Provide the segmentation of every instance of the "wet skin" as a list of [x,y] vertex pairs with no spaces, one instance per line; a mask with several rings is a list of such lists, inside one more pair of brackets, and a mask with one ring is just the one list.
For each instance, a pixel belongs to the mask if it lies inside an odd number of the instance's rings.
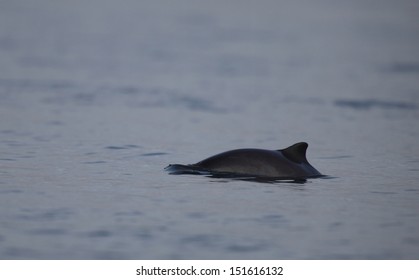
[[323,176],[320,172],[313,167],[306,159],[306,152],[308,144],[304,142],[299,142],[285,149],[279,150],[249,149],[241,149],[233,150],[218,154],[203,160],[195,164],[185,165],[178,164],[170,165],[166,168],[171,174],[201,174],[206,173],[218,175],[233,176],[248,176],[264,178],[287,179],[303,179],[319,177]]

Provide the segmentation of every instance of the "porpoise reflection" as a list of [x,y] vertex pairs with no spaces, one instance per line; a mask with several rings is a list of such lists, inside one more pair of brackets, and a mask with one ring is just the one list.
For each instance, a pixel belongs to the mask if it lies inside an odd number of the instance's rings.
[[217,177],[225,177],[236,178],[251,177],[256,179],[279,180],[302,180],[324,176],[307,161],[306,154],[308,144],[304,142],[299,142],[285,149],[279,150],[249,149],[241,149],[233,150],[218,154],[203,160],[195,164],[184,165],[180,164],[172,164],[164,168],[171,174],[198,174],[211,175]]

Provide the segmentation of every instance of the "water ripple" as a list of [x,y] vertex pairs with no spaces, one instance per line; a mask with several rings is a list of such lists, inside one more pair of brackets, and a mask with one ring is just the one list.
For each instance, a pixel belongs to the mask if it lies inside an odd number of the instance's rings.
[[417,104],[400,101],[386,101],[374,99],[357,100],[353,99],[339,99],[334,102],[334,104],[339,107],[345,107],[358,110],[369,110],[373,108],[386,109],[412,110],[416,110],[418,108]]

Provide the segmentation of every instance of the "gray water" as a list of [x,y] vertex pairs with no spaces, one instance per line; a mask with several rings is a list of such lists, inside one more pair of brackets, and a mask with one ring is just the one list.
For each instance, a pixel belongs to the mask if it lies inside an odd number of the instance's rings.
[[[419,4],[416,0],[296,1],[13,1],[0,1],[0,259],[419,259],[419,246]],[[330,179],[309,179],[305,184],[249,182],[189,175],[169,175],[162,169],[170,163],[194,163],[214,154],[236,148],[281,149],[300,141],[309,142],[308,158],[312,165]]]

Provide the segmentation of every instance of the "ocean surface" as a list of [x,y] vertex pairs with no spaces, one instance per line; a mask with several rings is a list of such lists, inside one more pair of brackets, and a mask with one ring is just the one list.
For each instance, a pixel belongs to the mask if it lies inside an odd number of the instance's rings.
[[[0,259],[419,259],[419,9],[419,2],[414,0],[296,1],[109,1],[47,1],[2,0],[0,4]],[[307,158],[313,166],[328,177],[297,184],[288,182],[265,183],[191,175],[170,175],[163,169],[169,164],[195,163],[211,155],[237,148],[283,149],[299,141],[309,142]]]

